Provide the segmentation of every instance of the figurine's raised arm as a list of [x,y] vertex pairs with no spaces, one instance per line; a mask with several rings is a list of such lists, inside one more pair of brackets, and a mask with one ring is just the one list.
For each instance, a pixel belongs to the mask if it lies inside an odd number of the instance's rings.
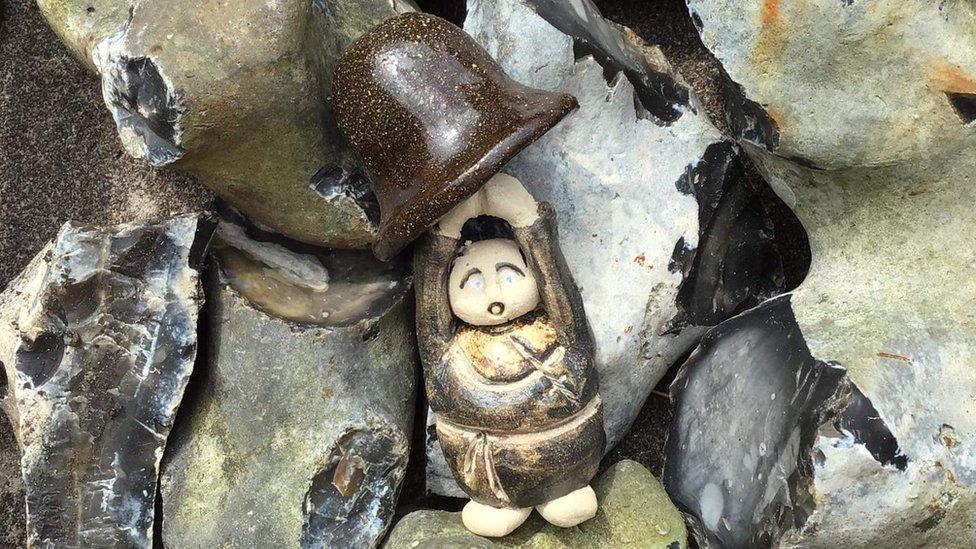
[[455,322],[449,301],[448,279],[464,223],[472,217],[476,217],[483,208],[484,194],[477,193],[461,203],[441,218],[435,227],[418,240],[414,254],[414,283],[416,290],[417,321],[419,325],[418,334],[426,339],[420,347],[425,359],[439,360],[447,349],[455,331]]
[[414,280],[417,312],[418,336],[422,339],[419,349],[426,363],[435,363],[446,352],[454,333],[454,319],[447,294],[447,278],[457,243],[456,239],[430,231],[418,240],[414,254]]
[[546,310],[555,327],[565,339],[562,343],[568,346],[584,343],[591,346],[589,329],[583,307],[582,299],[559,247],[555,211],[549,202],[540,202],[538,206],[538,218],[530,227],[514,228],[515,239],[528,256],[527,259],[538,272],[540,279],[540,296]]

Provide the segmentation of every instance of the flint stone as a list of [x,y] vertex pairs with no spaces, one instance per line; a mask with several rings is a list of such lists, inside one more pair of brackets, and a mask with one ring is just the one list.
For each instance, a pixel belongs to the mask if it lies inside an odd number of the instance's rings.
[[[741,139],[781,155],[785,160],[815,169],[832,170],[859,166],[869,168],[929,159],[947,150],[947,145],[971,137],[968,97],[976,92],[972,70],[976,63],[976,41],[971,32],[976,13],[973,3],[962,0],[934,3],[923,0],[863,2],[838,2],[819,0],[800,4],[754,0],[732,3],[715,0],[688,0],[688,4],[704,43],[722,64],[732,81],[727,109],[733,128]],[[940,40],[924,40],[933,36],[945,37]],[[856,47],[857,55],[844,55]]]
[[812,449],[821,425],[838,414],[848,401],[850,391],[843,368],[819,362],[811,356],[790,310],[787,295],[768,302],[710,330],[688,360],[681,367],[671,386],[673,413],[665,448],[666,464],[662,480],[677,505],[696,519],[691,529],[702,546],[731,547],[769,547],[786,530],[803,523],[815,505],[809,489],[813,470]]
[[690,0],[705,45],[715,54],[731,78],[728,114],[747,153],[780,196],[792,206],[808,232],[813,259],[809,275],[791,297],[791,311],[813,357],[846,367],[855,399],[844,420],[827,424],[812,451],[818,456],[811,487],[817,505],[805,522],[783,533],[780,544],[811,546],[972,546],[976,541],[971,525],[976,514],[976,449],[963,441],[976,438],[976,422],[970,406],[976,398],[976,329],[971,308],[976,296],[971,267],[976,261],[976,214],[970,206],[976,198],[976,132],[971,105],[976,93],[976,7],[970,2],[786,2]]
[[197,215],[183,215],[160,223],[123,225],[106,230],[66,223],[53,242],[47,245],[0,297],[0,355],[9,385],[1,403],[10,418],[22,451],[21,469],[26,493],[28,546],[151,546],[158,465],[192,368],[197,349],[196,322],[202,299],[194,263],[207,237],[197,238]]
[[213,261],[208,272],[209,361],[165,459],[162,480],[163,536],[166,546],[317,547],[369,547],[377,545],[391,521],[407,462],[417,376],[409,275],[401,263],[379,263],[368,251],[333,251],[299,245],[224,221],[213,244]]
[[498,547],[551,548],[599,547],[680,549],[687,547],[687,532],[681,515],[669,499],[662,485],[641,465],[632,461],[624,460],[612,466],[593,482],[599,503],[597,516],[576,528],[558,528],[547,523],[537,514],[533,514],[524,525],[505,538],[494,540],[479,537],[467,531],[461,521],[460,513],[431,510],[417,511],[406,516],[395,526],[384,546],[385,549],[407,549],[417,547],[449,547],[484,548]]
[[337,247],[369,247],[375,234],[375,200],[356,160],[349,154],[331,113],[331,81],[338,56],[360,34],[391,16],[414,9],[408,0],[301,0],[236,2],[233,10],[215,9],[205,0],[100,0],[94,3],[69,0],[40,0],[44,16],[69,47],[101,75],[103,97],[117,125],[121,142],[128,153],[157,167],[167,166],[194,174],[198,180],[259,223],[304,242]]
[[[713,325],[783,290],[782,264],[774,246],[773,230],[753,191],[743,185],[737,146],[725,140],[707,119],[697,99],[656,48],[644,45],[632,32],[605,21],[589,0],[567,3],[544,0],[501,0],[493,2],[469,2],[465,30],[474,36],[515,80],[535,88],[572,93],[581,107],[509,163],[504,170],[522,181],[537,200],[552,202],[558,216],[560,245],[583,297],[585,310],[594,334],[608,450],[625,434],[652,388],[677,359],[692,348],[706,325]],[[444,495],[462,496],[443,464],[435,437],[428,440],[428,489]]]

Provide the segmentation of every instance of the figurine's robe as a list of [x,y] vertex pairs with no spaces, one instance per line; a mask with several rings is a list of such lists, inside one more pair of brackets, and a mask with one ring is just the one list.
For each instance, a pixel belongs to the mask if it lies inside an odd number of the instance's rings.
[[437,416],[437,432],[444,454],[460,487],[475,501],[498,507],[532,507],[588,485],[602,457],[605,442],[597,376],[593,363],[593,345],[580,297],[557,246],[554,213],[547,203],[539,204],[540,217],[531,227],[514,229],[515,237],[538,281],[542,308],[501,326],[479,327],[463,324],[452,315],[448,295],[448,277],[458,245],[458,240],[431,232],[419,244],[415,253],[418,329],[428,399]]

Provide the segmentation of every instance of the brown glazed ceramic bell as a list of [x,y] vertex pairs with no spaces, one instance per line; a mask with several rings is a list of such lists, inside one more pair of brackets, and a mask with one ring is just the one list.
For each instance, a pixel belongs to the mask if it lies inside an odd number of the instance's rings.
[[358,39],[340,58],[334,82],[334,105],[339,126],[370,173],[381,209],[381,221],[373,253],[387,261],[432,226],[444,213],[475,192],[510,159],[578,106],[574,96],[532,89],[509,79],[497,64],[470,36],[444,19],[421,13],[407,13],[386,21]]

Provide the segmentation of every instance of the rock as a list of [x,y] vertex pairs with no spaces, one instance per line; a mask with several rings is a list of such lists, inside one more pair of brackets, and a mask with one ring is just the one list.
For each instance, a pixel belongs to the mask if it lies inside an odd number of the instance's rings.
[[0,297],[0,357],[9,383],[2,404],[12,423],[22,450],[21,468],[26,494],[28,542],[29,546],[150,546],[153,541],[153,523],[158,465],[193,365],[197,347],[196,320],[202,298],[195,266],[208,235],[197,236],[197,215],[184,215],[159,223],[100,229],[68,223]]
[[467,532],[461,522],[461,513],[430,510],[417,511],[406,516],[395,526],[384,545],[385,549],[405,549],[415,547],[522,547],[543,548],[599,547],[686,548],[687,533],[681,514],[671,503],[660,483],[645,469],[635,462],[625,460],[614,465],[596,480],[593,486],[600,504],[597,516],[579,527],[564,529],[550,525],[534,513],[525,524],[506,538],[490,541]]
[[299,240],[336,247],[367,247],[374,239],[376,206],[368,183],[337,132],[329,105],[334,64],[341,51],[361,33],[396,13],[413,9],[406,0],[360,0],[341,2],[290,0],[275,3],[252,0],[236,4],[234,10],[215,9],[203,0],[131,1],[101,0],[95,4],[65,0],[41,0],[45,16],[59,35],[101,75],[104,99],[114,119],[123,145],[128,153],[157,167],[168,166],[191,173],[230,203],[260,223]]
[[406,467],[417,377],[409,275],[401,263],[379,263],[368,251],[331,251],[302,245],[226,222],[219,229],[208,279],[209,361],[165,459],[162,480],[163,536],[166,546],[321,547],[370,547],[382,538],[390,522]]
[[[809,274],[790,299],[791,314],[813,358],[846,368],[851,385],[851,404],[823,427],[809,452],[815,457],[808,490],[816,504],[772,542],[798,546],[973,546],[976,534],[969,526],[976,511],[976,451],[964,441],[976,438],[976,423],[970,405],[976,397],[976,327],[970,305],[976,297],[971,268],[976,260],[976,215],[969,205],[975,197],[976,133],[972,108],[976,94],[976,11],[970,2],[774,2],[754,0],[736,3],[690,0],[704,42],[721,62],[731,79],[728,115],[744,147],[768,181],[795,211],[808,232],[813,259]],[[744,420],[713,443],[754,432],[755,426]],[[704,417],[728,425],[728,417],[717,414]],[[747,415],[742,417],[764,422],[764,415]]]
[[662,479],[676,505],[699,519],[694,531],[702,546],[731,547],[770,547],[783,531],[803,522],[815,505],[809,489],[813,467],[812,450],[821,424],[836,416],[846,405],[850,392],[843,369],[813,359],[791,314],[788,296],[781,296],[711,329],[687,362],[682,365],[671,387],[674,412],[665,448],[666,465]]
[[[711,125],[690,89],[671,69],[658,49],[641,44],[634,34],[603,20],[589,0],[567,3],[539,0],[501,0],[494,2],[470,2],[465,27],[515,80],[536,88],[568,92],[578,98],[581,107],[508,164],[505,171],[521,180],[537,199],[552,202],[557,212],[561,247],[580,290],[595,341],[609,450],[627,431],[651,389],[675,361],[694,346],[705,325],[713,325],[786,288],[773,228],[755,193],[743,183],[737,148]],[[446,495],[462,495],[451,485],[449,472],[439,468],[438,443],[429,440],[428,488]]]
[[[915,0],[900,2],[892,0],[871,3],[818,0],[804,4],[756,0],[734,3],[711,0],[688,0],[703,41],[723,65],[732,81],[727,113],[740,139],[781,156],[784,162],[816,171],[830,171],[856,167],[877,169],[894,164],[910,167],[913,160],[929,161],[972,137],[971,114],[976,85],[971,72],[976,61],[976,40],[971,33],[975,8],[966,1],[951,1],[941,4]],[[925,35],[946,37],[919,43],[916,37]],[[843,55],[854,47],[859,48],[856,56]]]
[[42,14],[52,28],[77,59],[93,72],[97,70],[92,57],[94,47],[103,39],[118,29],[128,16],[132,0],[36,0]]
[[[822,539],[884,540],[883,547],[900,537],[953,547],[971,547],[974,538],[969,518],[973,501],[970,489],[954,475],[962,455],[940,454],[934,462],[913,462],[875,407],[840,366],[813,358],[791,308],[789,295],[768,302],[712,329],[679,372],[671,388],[674,410],[665,450],[666,464],[662,480],[676,504],[691,517],[692,532],[702,546],[794,547],[820,545]],[[891,531],[870,531],[860,522],[887,516]],[[937,443],[951,449],[958,444],[953,428],[942,428]],[[918,520],[913,499],[925,501],[929,512]],[[831,531],[817,532],[817,523],[829,523]]]

